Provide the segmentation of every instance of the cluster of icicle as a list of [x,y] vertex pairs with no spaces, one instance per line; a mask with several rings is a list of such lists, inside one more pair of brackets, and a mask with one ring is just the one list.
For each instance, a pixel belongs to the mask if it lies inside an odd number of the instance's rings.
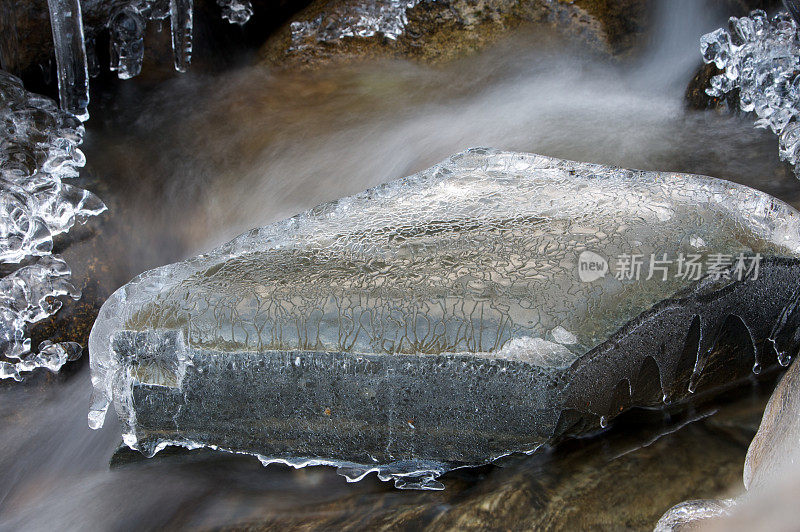
[[77,299],[81,295],[69,281],[70,269],[62,258],[51,254],[54,236],[68,231],[77,221],[81,222],[104,211],[107,207],[92,193],[62,182],[78,175],[78,169],[85,164],[85,157],[77,147],[82,141],[84,128],[79,119],[58,109],[52,100],[26,91],[18,78],[0,71],[0,263],[4,271],[15,270],[0,278],[0,378],[21,380],[21,374],[42,366],[56,372],[66,361],[81,356],[81,346],[73,342],[56,344],[46,341],[38,346],[38,352],[31,352],[31,339],[26,337],[25,327],[54,314],[63,304],[56,298],[65,295]]
[[293,49],[301,49],[308,41],[325,42],[335,42],[345,37],[369,37],[379,34],[389,39],[395,40],[404,33],[407,22],[407,11],[419,4],[421,0],[365,0],[349,3],[321,14],[313,20],[291,23],[292,45]]
[[798,39],[796,22],[786,13],[779,13],[770,19],[763,10],[755,10],[747,17],[731,17],[728,29],[720,28],[701,37],[701,52],[706,63],[713,63],[724,72],[711,78],[710,87],[705,90],[710,95],[716,97],[738,90],[739,105],[744,112],[754,111],[757,117],[756,127],[770,129],[779,136],[779,157],[794,166],[796,175],[800,176],[800,169],[797,164],[800,158],[800,46]]
[[[148,20],[160,23],[168,17],[170,25],[175,69],[183,73],[191,63],[193,24],[193,0],[133,0],[114,9],[107,22],[110,39],[110,69],[116,72],[120,79],[128,79],[140,74],[144,56],[144,38]],[[94,39],[87,39],[84,32],[80,0],[48,0],[58,74],[61,108],[84,120],[88,117],[87,109],[89,101],[89,74],[99,72],[94,49]],[[248,21],[254,11],[249,0],[216,0],[221,9],[223,17],[231,23],[242,25]]]

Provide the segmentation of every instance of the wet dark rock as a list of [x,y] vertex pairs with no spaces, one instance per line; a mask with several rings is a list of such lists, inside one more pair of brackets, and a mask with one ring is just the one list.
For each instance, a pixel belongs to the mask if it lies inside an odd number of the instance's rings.
[[[727,496],[740,485],[743,458],[750,438],[768,395],[771,379],[759,389],[737,388],[717,401],[700,406],[692,415],[673,413],[668,419],[655,412],[632,412],[601,437],[572,441],[535,456],[511,456],[495,466],[450,472],[442,478],[447,490],[424,493],[392,490],[370,479],[354,484],[339,483],[334,472],[325,468],[293,469],[275,464],[264,470],[257,459],[204,450],[166,449],[150,460],[122,445],[111,459],[112,468],[131,471],[151,467],[192,476],[200,486],[226,472],[219,480],[223,493],[215,488],[196,503],[205,509],[202,515],[175,515],[173,524],[179,528],[187,523],[206,528],[224,527],[229,530],[327,530],[348,524],[364,529],[395,528],[430,530],[474,529],[501,529],[513,522],[515,529],[579,530],[592,529],[651,530],[659,515],[676,501],[695,496],[711,498]],[[277,488],[287,501],[275,507]],[[235,505],[238,513],[233,518],[226,505]]]

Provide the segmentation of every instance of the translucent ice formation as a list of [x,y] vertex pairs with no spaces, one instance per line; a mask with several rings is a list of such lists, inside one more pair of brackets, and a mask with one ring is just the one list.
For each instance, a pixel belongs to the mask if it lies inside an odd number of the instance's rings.
[[[760,347],[767,338],[784,338],[784,323],[792,323],[796,297],[785,287],[800,275],[800,212],[767,195],[737,184],[700,176],[625,170],[531,155],[475,148],[425,171],[319,207],[279,223],[253,230],[203,256],[143,273],[110,297],[101,310],[89,340],[94,393],[89,425],[99,428],[112,401],[121,420],[126,444],[150,456],[166,445],[205,446],[258,455],[264,462],[279,461],[295,465],[334,464],[353,481],[373,470],[402,487],[437,487],[436,476],[460,464],[480,464],[510,452],[530,452],[561,437],[598,429],[631,405],[659,405],[726,384],[776,360]],[[730,350],[716,351],[719,330],[731,324],[743,327],[757,351],[735,358]],[[783,364],[794,353],[795,343],[780,341]],[[747,275],[734,275],[747,257]],[[690,274],[689,262],[708,268]]]
[[345,37],[369,37],[380,34],[390,39],[397,39],[405,30],[407,23],[407,10],[412,8],[419,4],[420,0],[365,0],[345,4],[320,15],[314,20],[293,22],[291,26],[293,48],[301,48],[306,40],[311,40],[321,42],[334,42]]
[[42,367],[57,370],[63,362],[79,353],[72,344],[53,345],[49,343],[39,346],[39,354],[31,353],[30,339],[25,337],[25,327],[54,314],[62,305],[57,296],[79,297],[79,292],[69,283],[70,269],[62,259],[51,255],[54,236],[67,231],[75,224],[104,211],[106,207],[98,198],[89,192],[65,183],[64,179],[76,177],[85,160],[78,146],[82,142],[83,128],[78,118],[58,110],[53,100],[25,91],[20,80],[5,73],[0,72],[0,185],[0,263],[7,265],[33,261],[0,279],[0,377],[20,379],[19,373]]
[[800,156],[800,74],[800,44],[798,40],[796,22],[786,13],[779,13],[769,20],[764,11],[756,10],[749,17],[731,18],[728,29],[719,29],[701,37],[701,52],[706,63],[713,63],[725,72],[713,77],[706,92],[712,96],[719,96],[737,90],[741,109],[748,112],[753,111],[757,115],[756,127],[771,129],[779,138],[779,157],[794,166],[796,174],[800,175],[798,160]]
[[84,37],[80,0],[48,0],[53,40],[57,66],[59,92],[61,108],[83,120],[88,119],[89,87],[89,79],[87,58]]
[[248,22],[253,13],[252,3],[248,0],[217,0],[217,4],[222,8],[222,17],[230,23],[235,24],[242,25]]
[[146,24],[144,16],[136,7],[128,6],[116,12],[109,22],[110,40],[111,44],[110,55],[111,59],[110,70],[115,71],[120,79],[130,79],[140,73],[144,55],[144,35]]
[[[147,0],[113,1],[102,0],[87,3],[92,18],[103,20],[110,36],[110,69],[116,72],[121,79],[127,79],[140,74],[144,53],[144,37],[148,20],[161,21],[169,17],[175,68],[179,71],[184,72],[191,62],[193,23],[193,0]],[[97,53],[94,48],[97,35],[102,28],[90,27],[85,33],[81,3],[77,0],[48,0],[55,53],[57,62],[59,91],[61,108],[84,120],[88,117],[87,107],[89,102],[89,72],[98,72]],[[223,9],[223,17],[243,25],[252,13],[249,2],[234,0],[218,0]]]
[[180,72],[185,72],[191,62],[192,44],[193,18],[193,0],[170,0],[170,19],[175,69]]
[[731,509],[736,502],[731,499],[723,500],[693,500],[683,502],[673,507],[660,518],[654,529],[654,532],[678,532],[681,530],[690,530],[699,526],[700,522],[704,520],[730,515]]

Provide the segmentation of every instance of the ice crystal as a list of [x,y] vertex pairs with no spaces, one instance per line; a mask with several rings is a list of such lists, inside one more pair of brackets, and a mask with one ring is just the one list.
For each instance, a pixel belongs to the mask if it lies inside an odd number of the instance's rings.
[[701,37],[701,52],[705,63],[713,63],[724,72],[711,78],[710,85],[705,91],[711,96],[718,97],[738,90],[739,105],[743,111],[756,113],[756,127],[770,129],[779,136],[779,158],[795,166],[795,172],[800,177],[800,121],[800,43],[798,39],[796,22],[786,13],[780,12],[770,19],[763,10],[755,10],[747,17],[731,17],[728,29],[720,28]]
[[407,11],[419,4],[421,0],[365,0],[347,3],[334,7],[312,20],[291,23],[292,41],[293,47],[301,48],[305,41],[334,42],[346,37],[369,37],[380,34],[389,39],[397,39],[405,30],[407,23]]
[[31,353],[30,339],[25,337],[25,327],[54,314],[62,305],[57,296],[79,297],[79,292],[69,283],[70,269],[61,258],[51,255],[54,236],[67,231],[75,224],[104,211],[106,206],[92,193],[62,182],[76,176],[86,160],[78,147],[82,140],[83,126],[76,117],[60,111],[52,100],[25,91],[20,80],[0,71],[0,263],[10,265],[33,261],[0,279],[0,377],[20,379],[19,373],[42,367],[55,370],[76,353],[75,346],[46,344],[39,346],[39,353]]
[[217,0],[217,4],[222,8],[222,17],[232,24],[242,25],[248,22],[253,13],[252,3],[248,0]]

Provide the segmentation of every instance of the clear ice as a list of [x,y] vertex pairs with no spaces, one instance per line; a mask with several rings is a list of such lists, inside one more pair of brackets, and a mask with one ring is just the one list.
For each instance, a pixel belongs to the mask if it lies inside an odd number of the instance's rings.
[[253,13],[252,3],[248,0],[217,0],[217,3],[220,7],[222,11],[221,13],[222,17],[230,23],[233,24],[243,25],[248,22]]
[[421,0],[366,0],[346,3],[331,9],[312,20],[293,22],[291,28],[293,48],[301,48],[306,41],[334,42],[346,37],[369,37],[379,34],[389,39],[395,40],[404,33],[407,22],[407,11],[419,4]]
[[769,129],[779,136],[779,157],[794,166],[796,175],[800,176],[798,161],[800,157],[800,75],[800,45],[797,34],[797,25],[792,17],[782,12],[769,19],[763,10],[755,10],[747,17],[731,17],[728,29],[720,28],[701,37],[701,52],[705,63],[713,63],[724,72],[711,78],[710,87],[705,90],[710,95],[716,97],[738,90],[739,105],[743,111],[756,113],[756,127]]
[[[144,38],[147,21],[170,19],[174,64],[177,71],[185,72],[191,62],[193,23],[193,0],[136,0],[127,2],[107,2],[111,11],[106,22],[110,37],[110,70],[115,71],[121,79],[128,79],[140,73],[144,56]],[[58,74],[59,96],[62,109],[85,121],[88,117],[89,91],[89,75],[91,70],[95,75],[99,68],[95,46],[96,27],[89,38],[85,37],[80,0],[48,0],[49,9]],[[233,0],[220,0],[225,18],[241,24],[247,21],[252,12],[249,2]]]
[[84,36],[80,0],[48,0],[51,24],[56,61],[60,103],[63,110],[70,113],[84,121],[88,118],[89,90],[89,78],[87,57]]
[[[89,338],[93,391],[89,426],[99,428],[112,401],[122,423],[124,442],[150,456],[166,445],[204,446],[257,455],[264,462],[336,465],[353,480],[373,470],[404,487],[437,487],[434,478],[458,464],[484,463],[510,452],[530,452],[572,424],[569,411],[583,411],[599,428],[620,412],[620,393],[660,402],[677,380],[686,396],[688,376],[670,360],[684,345],[674,337],[702,315],[694,378],[702,371],[717,328],[707,314],[727,318],[737,301],[764,300],[736,310],[758,336],[761,319],[775,320],[789,295],[764,262],[759,281],[745,284],[761,291],[745,295],[727,290],[731,281],[713,277],[704,285],[676,276],[616,276],[610,271],[618,257],[630,254],[684,253],[707,259],[717,253],[758,253],[766,257],[800,257],[800,213],[776,199],[746,187],[708,177],[627,170],[525,154],[474,148],[420,173],[318,207],[285,221],[250,231],[206,254],[141,274],[112,295],[103,306]],[[700,295],[656,305],[691,286],[700,286]],[[597,265],[591,278],[581,277],[583,258]],[[653,364],[657,375],[640,388]]]
[[110,70],[115,71],[120,79],[129,79],[138,75],[141,70],[144,54],[144,36],[146,25],[145,18],[139,10],[132,6],[126,6],[115,13],[109,22],[110,42]]
[[730,515],[735,502],[732,498],[723,500],[695,500],[685,501],[673,507],[664,514],[659,520],[654,528],[654,532],[678,532],[682,530],[690,530],[698,528],[703,520],[715,518]]
[[27,92],[20,80],[0,71],[0,118],[2,125],[0,137],[0,262],[7,268],[26,263],[0,280],[0,378],[21,379],[20,373],[43,367],[56,371],[65,361],[81,354],[72,343],[57,344],[43,343],[36,354],[31,351],[30,339],[25,337],[25,327],[54,314],[60,307],[59,295],[78,298],[80,294],[69,282],[70,269],[60,257],[51,254],[54,236],[67,231],[77,222],[81,222],[104,211],[106,207],[94,194],[63,182],[78,175],[78,169],[86,163],[78,145],[82,142],[83,126],[77,118],[58,109],[55,103],[48,98]]
[[180,72],[185,72],[191,62],[192,46],[193,16],[193,0],[170,0],[170,20],[175,69]]

